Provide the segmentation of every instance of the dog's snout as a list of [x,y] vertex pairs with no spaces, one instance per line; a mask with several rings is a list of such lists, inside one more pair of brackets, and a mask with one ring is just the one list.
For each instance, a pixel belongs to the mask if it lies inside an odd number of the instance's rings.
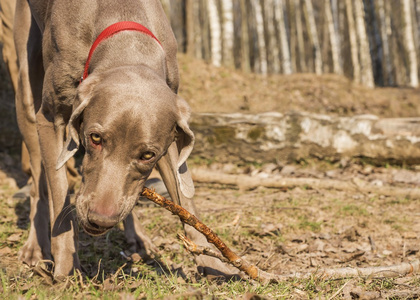
[[100,228],[110,228],[116,225],[119,221],[119,215],[114,215],[110,216],[101,214],[94,211],[89,211],[88,218],[89,223],[94,226],[96,226]]

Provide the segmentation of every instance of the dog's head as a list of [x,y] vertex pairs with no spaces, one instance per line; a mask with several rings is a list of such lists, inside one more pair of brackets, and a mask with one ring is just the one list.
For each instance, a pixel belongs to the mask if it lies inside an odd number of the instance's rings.
[[131,211],[146,180],[159,159],[164,155],[172,143],[177,143],[179,154],[178,167],[183,164],[191,152],[194,141],[194,136],[187,124],[190,112],[188,105],[167,86],[166,82],[146,67],[123,67],[97,75],[93,74],[79,86],[69,123],[68,137],[57,163],[57,168],[62,167],[69,158],[78,150],[80,140],[85,149],[82,184],[76,200],[76,205],[78,216],[85,230],[92,235],[102,234],[126,217]]

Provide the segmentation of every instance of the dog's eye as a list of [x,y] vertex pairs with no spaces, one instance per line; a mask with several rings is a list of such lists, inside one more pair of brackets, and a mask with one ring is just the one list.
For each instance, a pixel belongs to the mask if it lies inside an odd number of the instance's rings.
[[155,155],[153,152],[146,152],[142,154],[140,158],[143,161],[147,161],[152,159]]
[[90,135],[92,143],[96,145],[100,145],[102,142],[102,138],[99,134],[95,133],[93,133]]

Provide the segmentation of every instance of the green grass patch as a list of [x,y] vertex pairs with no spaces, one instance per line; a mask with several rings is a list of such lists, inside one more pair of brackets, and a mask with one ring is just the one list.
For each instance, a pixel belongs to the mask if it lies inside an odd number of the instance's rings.
[[341,213],[346,216],[367,216],[368,214],[367,210],[364,208],[354,204],[350,204],[346,205],[345,204],[342,208],[341,206],[340,213]]
[[304,216],[300,216],[299,218],[299,222],[298,227],[301,229],[305,230],[309,230],[313,232],[320,232],[321,228],[322,222],[311,221],[309,220]]

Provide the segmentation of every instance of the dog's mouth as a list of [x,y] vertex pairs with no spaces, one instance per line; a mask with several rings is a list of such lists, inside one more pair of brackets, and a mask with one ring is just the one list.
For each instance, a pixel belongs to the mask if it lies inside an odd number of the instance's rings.
[[87,225],[83,224],[83,228],[86,233],[92,236],[99,236],[104,234],[109,231],[113,227],[106,228],[95,226]]

